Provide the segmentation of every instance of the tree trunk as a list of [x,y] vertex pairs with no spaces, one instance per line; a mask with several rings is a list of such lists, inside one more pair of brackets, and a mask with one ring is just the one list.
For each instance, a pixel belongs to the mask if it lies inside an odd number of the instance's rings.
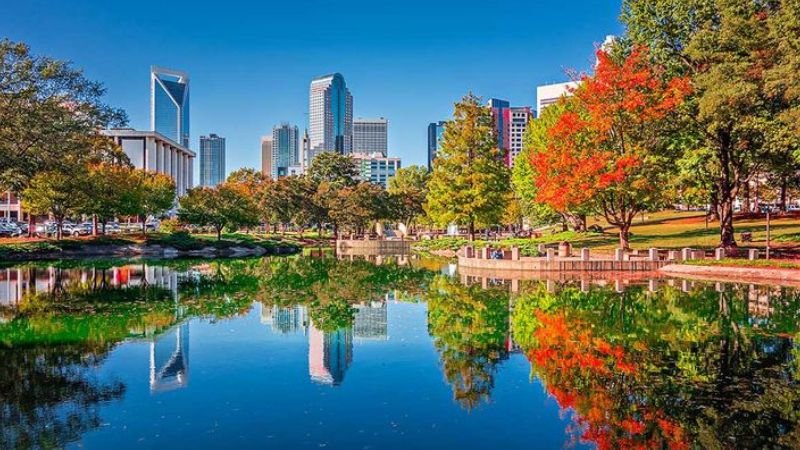
[[93,214],[92,219],[92,236],[96,237],[98,234],[98,219],[96,214]]
[[619,233],[620,244],[620,248],[627,250],[630,249],[630,225],[621,225]]
[[475,220],[471,219],[470,220],[468,227],[469,240],[474,242],[475,238],[475,232],[474,221]]
[[62,236],[62,227],[63,219],[57,219],[56,238],[56,240],[61,240]]
[[215,226],[217,233],[217,240],[218,242],[221,241],[221,232],[223,227],[218,227],[220,226],[216,227]]
[[742,212],[747,213],[751,212],[750,203],[750,184],[747,180],[743,185],[743,199]]
[[784,174],[781,179],[780,196],[780,211],[784,213],[787,211],[787,201],[788,181],[788,177]]
[[34,236],[35,232],[35,218],[33,214],[29,212],[28,217],[28,237],[31,238]]
[[729,248],[737,246],[735,239],[735,232],[733,222],[733,200],[729,198],[719,202],[718,210],[720,225],[720,246],[724,248]]
[[143,218],[142,221],[142,227],[143,235],[145,235],[147,234],[146,227],[146,218]]

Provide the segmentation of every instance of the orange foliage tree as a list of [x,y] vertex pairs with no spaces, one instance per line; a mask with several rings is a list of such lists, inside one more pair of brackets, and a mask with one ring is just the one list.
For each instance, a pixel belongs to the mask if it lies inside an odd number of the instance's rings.
[[669,139],[673,134],[673,114],[690,91],[689,81],[685,78],[664,79],[663,70],[649,62],[647,49],[637,46],[625,58],[615,58],[602,50],[597,52],[598,62],[594,76],[584,76],[572,97],[561,99],[569,105],[548,131],[549,144],[546,148],[532,151],[531,160],[538,189],[537,200],[561,212],[588,206],[604,216],[609,223],[620,229],[620,247],[629,248],[629,229],[636,214],[661,205],[664,201],[665,185],[675,159],[670,150]]

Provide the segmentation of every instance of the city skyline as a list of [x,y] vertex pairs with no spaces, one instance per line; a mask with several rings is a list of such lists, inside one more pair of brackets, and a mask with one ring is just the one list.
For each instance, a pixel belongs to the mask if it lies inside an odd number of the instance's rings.
[[[341,25],[333,31],[323,25],[332,18],[320,9],[293,4],[249,5],[245,15],[241,9],[220,11],[208,2],[162,5],[145,1],[134,8],[83,0],[75,2],[18,2],[8,5],[0,25],[9,39],[28,42],[34,52],[71,61],[91,79],[101,81],[107,89],[106,101],[127,111],[132,129],[149,130],[148,68],[155,64],[182,70],[191,75],[191,141],[189,147],[196,151],[200,136],[214,131],[226,137],[228,150],[227,170],[260,166],[259,138],[270,133],[272,125],[286,121],[299,125],[301,134],[307,126],[308,82],[317,75],[342,72],[356,99],[355,116],[385,117],[393,124],[389,139],[390,154],[403,158],[404,165],[427,165],[426,125],[451,117],[453,104],[470,90],[486,100],[493,97],[507,99],[514,105],[536,105],[535,86],[568,80],[567,69],[588,70],[594,64],[594,48],[609,34],[620,33],[619,2],[578,1],[569,9],[560,5],[516,4],[514,14],[491,9],[478,2],[459,2],[458,9],[446,1],[431,6],[419,1],[404,5],[380,4],[366,8],[362,1],[344,5],[333,13]],[[258,18],[268,13],[304,17],[306,32],[297,34],[289,22],[263,28]],[[165,28],[148,19],[153,9],[185,18]],[[491,39],[462,24],[471,16],[484,17],[490,25],[481,28]],[[190,25],[204,21],[211,14],[219,20],[213,31]],[[282,70],[270,69],[278,60]],[[537,17],[537,25],[532,27],[530,18]],[[48,34],[35,31],[46,26]]]

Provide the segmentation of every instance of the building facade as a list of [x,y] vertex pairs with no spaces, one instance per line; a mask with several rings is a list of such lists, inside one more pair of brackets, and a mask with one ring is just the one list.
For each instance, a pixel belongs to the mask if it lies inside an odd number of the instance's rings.
[[194,152],[159,133],[154,131],[139,131],[131,129],[112,129],[103,131],[102,134],[110,137],[119,145],[128,157],[135,168],[161,173],[171,176],[175,182],[177,196],[183,196],[193,185],[194,161],[197,156]]
[[385,156],[388,154],[388,120],[383,118],[371,119],[358,118],[353,121],[353,153],[379,153]]
[[333,151],[343,154],[350,154],[353,150],[353,99],[341,74],[337,73],[315,78],[310,84],[309,99],[309,162],[317,154],[324,151]]
[[571,92],[580,84],[577,82],[566,82],[540,86],[537,87],[537,111],[540,116],[545,108],[554,104],[562,97],[571,95]]
[[225,161],[226,155],[225,138],[212,133],[208,136],[201,136],[200,141],[200,186],[213,187],[225,181],[226,174]]
[[151,91],[150,96],[150,129],[177,143],[186,149],[190,148],[189,85],[189,79],[187,73],[159,67],[152,66],[150,74]]
[[432,170],[432,164],[439,150],[440,150],[444,134],[445,122],[441,121],[437,123],[430,123],[428,127],[427,145],[428,149],[427,153],[428,157],[428,171]]
[[27,215],[23,213],[19,197],[10,191],[0,193],[0,218],[3,221],[21,221],[26,220]]
[[496,99],[491,99],[488,104],[491,111],[498,148],[503,152],[504,161],[506,166],[510,168],[514,166],[514,161],[523,148],[523,139],[529,123],[533,116],[532,112],[530,107],[512,107],[508,101]]
[[272,178],[272,136],[262,136],[261,141],[261,169],[262,175],[268,178]]
[[289,167],[296,166],[301,162],[299,139],[299,127],[286,123],[273,127],[272,144],[272,150],[271,179],[277,179],[289,175]]
[[357,169],[361,180],[384,186],[384,188],[388,187],[389,180],[394,177],[396,173],[401,167],[401,159],[397,157],[388,157],[378,153],[368,154],[354,153],[350,156],[355,160]]

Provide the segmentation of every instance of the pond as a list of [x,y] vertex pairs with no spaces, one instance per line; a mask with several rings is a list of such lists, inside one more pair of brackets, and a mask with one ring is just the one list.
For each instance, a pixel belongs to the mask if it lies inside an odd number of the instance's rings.
[[295,257],[221,261],[103,262],[48,265],[28,264],[0,269],[0,448],[164,449],[369,448],[797,448],[800,444],[799,330],[800,294],[793,289],[770,285],[699,282],[658,277],[524,281],[466,276],[446,261],[385,257],[374,260]]

